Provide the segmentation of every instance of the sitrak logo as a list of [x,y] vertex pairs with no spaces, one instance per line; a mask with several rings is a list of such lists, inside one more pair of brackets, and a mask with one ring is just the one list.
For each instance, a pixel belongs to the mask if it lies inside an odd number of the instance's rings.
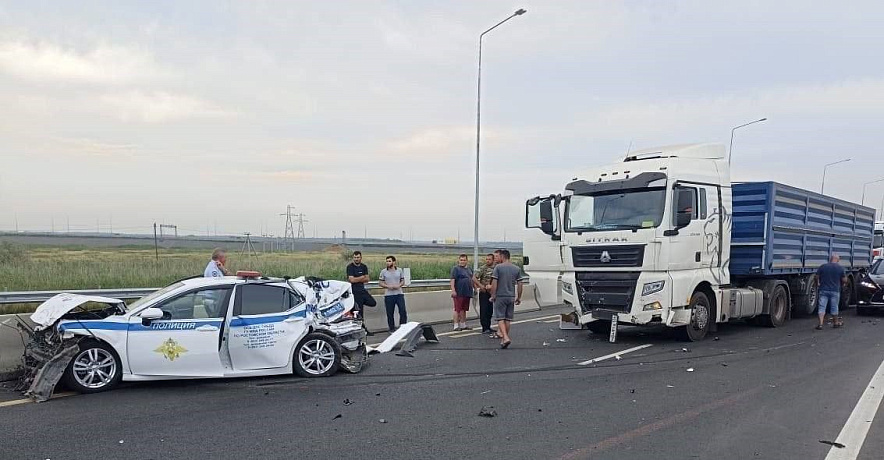
[[601,238],[587,238],[586,241],[588,243],[624,243],[628,242],[628,239],[624,237],[618,237],[610,238],[605,237]]
[[612,261],[612,257],[610,255],[608,251],[603,251],[600,257],[600,262],[605,263],[609,263]]

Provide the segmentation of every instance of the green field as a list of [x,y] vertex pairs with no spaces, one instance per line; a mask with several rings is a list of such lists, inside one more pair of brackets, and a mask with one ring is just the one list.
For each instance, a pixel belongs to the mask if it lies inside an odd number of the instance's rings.
[[[144,288],[162,287],[183,278],[202,274],[210,257],[210,251],[190,249],[162,249],[157,259],[153,249],[135,248],[34,247],[30,247],[2,242],[0,246],[0,291],[55,291],[85,289]],[[346,265],[351,261],[350,252],[338,247],[320,252],[264,253],[250,258],[233,251],[228,254],[228,267],[233,270],[256,270],[267,276],[295,276],[310,275],[328,279],[344,280]],[[396,254],[398,266],[411,268],[412,279],[447,279],[457,258],[455,254],[406,254]],[[364,261],[370,268],[373,279],[383,267],[386,254],[364,252]],[[32,311],[35,305],[0,305],[0,313]]]
[[[117,248],[29,248],[3,244],[0,248],[0,291],[58,290],[143,287],[161,287],[181,278],[202,274],[210,255],[207,251],[182,249],[161,251],[157,260],[153,250]],[[272,253],[249,257],[241,256],[235,252],[229,253],[228,267],[234,270],[255,269],[269,276],[292,276],[311,275],[329,279],[345,279],[345,266],[350,262],[349,253],[337,249],[324,252]],[[456,261],[456,256],[449,254],[397,254],[398,266],[411,268],[412,279],[426,279],[447,278],[451,267]],[[371,270],[373,278],[384,265],[385,254],[366,254],[364,260]]]

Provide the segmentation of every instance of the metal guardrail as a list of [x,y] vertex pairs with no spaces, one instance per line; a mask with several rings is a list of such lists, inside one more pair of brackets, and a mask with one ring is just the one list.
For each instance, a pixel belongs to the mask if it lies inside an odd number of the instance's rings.
[[[160,288],[126,288],[122,289],[98,289],[76,290],[50,291],[30,291],[8,292],[0,292],[0,305],[5,304],[38,303],[43,302],[60,293],[65,293],[102,296],[126,300],[141,298],[159,289]],[[445,287],[449,286],[449,279],[432,279],[430,280],[412,280],[407,288],[426,288]],[[365,283],[368,289],[379,289],[378,282]]]

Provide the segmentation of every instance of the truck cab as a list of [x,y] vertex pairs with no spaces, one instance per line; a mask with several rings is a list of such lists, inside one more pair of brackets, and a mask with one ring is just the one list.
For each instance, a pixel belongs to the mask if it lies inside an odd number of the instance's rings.
[[[533,198],[526,203],[526,226],[538,230],[547,236],[548,244],[557,246],[562,257],[561,296],[564,303],[574,307],[579,323],[601,332],[609,328],[615,314],[619,323],[642,325],[657,323],[692,330],[695,339],[702,338],[716,319],[714,305],[722,287],[730,283],[727,261],[730,257],[731,195],[729,169],[723,146],[715,143],[671,146],[632,152],[622,161],[586,172],[566,185],[564,193],[544,198]],[[550,283],[550,273],[536,273],[533,262],[555,254],[535,243],[525,244],[524,252],[530,263],[525,268],[534,283]],[[550,286],[538,290],[544,302],[553,302]]]

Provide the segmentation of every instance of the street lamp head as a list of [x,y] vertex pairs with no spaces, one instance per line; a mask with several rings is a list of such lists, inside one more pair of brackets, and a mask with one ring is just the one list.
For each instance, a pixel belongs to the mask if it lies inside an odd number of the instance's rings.
[[766,116],[765,118],[762,118],[757,121],[761,122],[765,121],[767,120]]
[[527,11],[524,9],[520,9],[514,12],[515,15],[522,15],[526,13]]

